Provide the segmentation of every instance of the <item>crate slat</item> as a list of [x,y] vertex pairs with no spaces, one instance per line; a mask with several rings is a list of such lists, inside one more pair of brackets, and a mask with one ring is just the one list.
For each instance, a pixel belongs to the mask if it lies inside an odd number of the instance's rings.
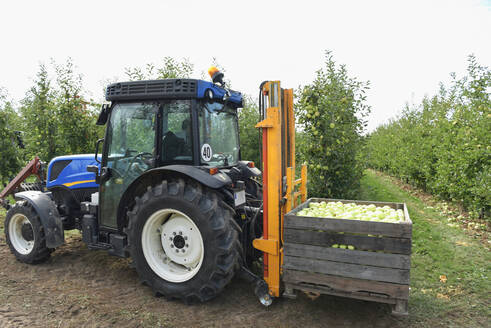
[[315,285],[324,285],[336,291],[341,291],[349,293],[362,292],[368,292],[374,294],[381,294],[386,295],[390,298],[399,299],[409,299],[409,286],[405,285],[382,282],[370,281],[323,274],[298,271],[294,270],[288,270],[283,277],[284,282],[298,285],[303,284],[305,287],[305,283]]
[[320,273],[370,280],[395,283],[404,284],[409,284],[409,270],[386,268],[355,264],[321,260],[289,256],[284,255],[284,269],[291,269],[300,271]]
[[308,292],[318,293],[349,298],[363,300],[368,301],[385,303],[394,305],[396,304],[396,300],[392,298],[388,298],[380,297],[375,295],[371,295],[363,293],[352,293],[340,291],[334,291],[322,286],[310,286],[303,284],[292,284],[288,283],[286,286],[292,289],[305,291]]
[[317,231],[293,229],[288,229],[284,228],[284,238],[285,242],[331,247],[334,244],[339,244],[352,245],[358,249],[379,251],[383,251],[389,253],[404,254],[411,255],[411,239],[403,238],[379,237],[361,236],[335,233],[331,233],[323,231]]
[[358,233],[378,235],[382,235],[390,237],[407,238],[411,238],[412,232],[412,227],[410,224],[400,223],[396,223],[376,222],[355,220],[328,218],[308,217],[292,215],[286,215],[284,225],[285,228],[301,229],[307,229],[326,230],[334,232],[341,232]]
[[352,250],[347,250],[335,248],[328,248],[320,246],[289,243],[284,243],[284,255],[316,259],[348,263],[400,269],[410,269],[410,255],[380,253]]

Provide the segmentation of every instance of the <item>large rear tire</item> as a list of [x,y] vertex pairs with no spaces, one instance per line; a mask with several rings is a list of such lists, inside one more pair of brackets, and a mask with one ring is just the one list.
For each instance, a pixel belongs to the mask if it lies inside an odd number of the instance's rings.
[[40,263],[47,260],[53,250],[46,247],[46,241],[44,231],[38,215],[32,207],[27,201],[18,201],[7,213],[5,223],[5,233],[7,243],[11,251],[20,262],[32,264]]
[[233,218],[234,214],[233,210],[223,202],[217,193],[192,180],[173,179],[164,181],[156,186],[148,188],[145,194],[135,199],[135,205],[129,213],[129,223],[127,229],[130,251],[135,267],[141,280],[152,288],[156,294],[161,294],[169,298],[177,298],[189,303],[207,301],[217,296],[231,280],[239,266],[241,248],[239,240],[239,228]]

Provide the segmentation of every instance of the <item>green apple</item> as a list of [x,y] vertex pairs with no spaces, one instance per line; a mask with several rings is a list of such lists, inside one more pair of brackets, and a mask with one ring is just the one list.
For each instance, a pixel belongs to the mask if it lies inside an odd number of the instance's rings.
[[307,208],[305,208],[298,212],[298,216],[305,216],[325,218],[345,219],[392,223],[396,223],[404,221],[404,214],[402,210],[395,210],[388,206],[378,207],[373,204],[367,205],[358,205],[354,203],[330,202],[320,201],[322,202],[311,202]]

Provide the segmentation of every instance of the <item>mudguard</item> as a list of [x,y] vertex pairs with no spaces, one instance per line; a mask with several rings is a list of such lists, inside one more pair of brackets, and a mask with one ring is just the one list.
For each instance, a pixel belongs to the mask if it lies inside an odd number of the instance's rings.
[[44,193],[40,191],[25,191],[14,194],[16,199],[26,200],[32,205],[39,217],[45,232],[46,242],[46,246],[49,248],[55,248],[64,244],[64,232],[61,218],[54,202],[49,195],[51,193]]
[[150,170],[148,172],[160,170],[161,171],[176,172],[181,173],[193,179],[198,181],[208,187],[214,189],[218,189],[232,183],[232,182],[228,175],[220,172],[214,175],[212,175],[200,169],[193,166],[185,165],[169,165],[167,166]]

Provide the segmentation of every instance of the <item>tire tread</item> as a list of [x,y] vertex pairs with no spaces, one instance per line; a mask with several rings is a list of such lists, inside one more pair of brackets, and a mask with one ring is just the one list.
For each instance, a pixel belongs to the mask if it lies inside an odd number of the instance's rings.
[[[216,297],[232,279],[235,273],[240,266],[242,259],[242,248],[239,240],[240,228],[233,218],[234,214],[232,210],[215,191],[211,190],[192,180],[176,179],[168,179],[148,189],[143,195],[135,198],[135,205],[127,214],[129,218],[128,225],[125,229],[128,236],[128,246],[142,283],[149,285],[155,294],[160,294],[169,299],[179,299],[186,303],[204,302]],[[211,220],[210,227],[218,241],[218,247],[213,250],[215,266],[210,274],[207,282],[194,287],[185,292],[172,291],[164,288],[155,278],[146,276],[145,271],[138,264],[135,258],[138,254],[136,244],[136,239],[133,232],[138,221],[138,213],[154,198],[164,199],[168,197],[180,197],[199,209],[206,219]]]

